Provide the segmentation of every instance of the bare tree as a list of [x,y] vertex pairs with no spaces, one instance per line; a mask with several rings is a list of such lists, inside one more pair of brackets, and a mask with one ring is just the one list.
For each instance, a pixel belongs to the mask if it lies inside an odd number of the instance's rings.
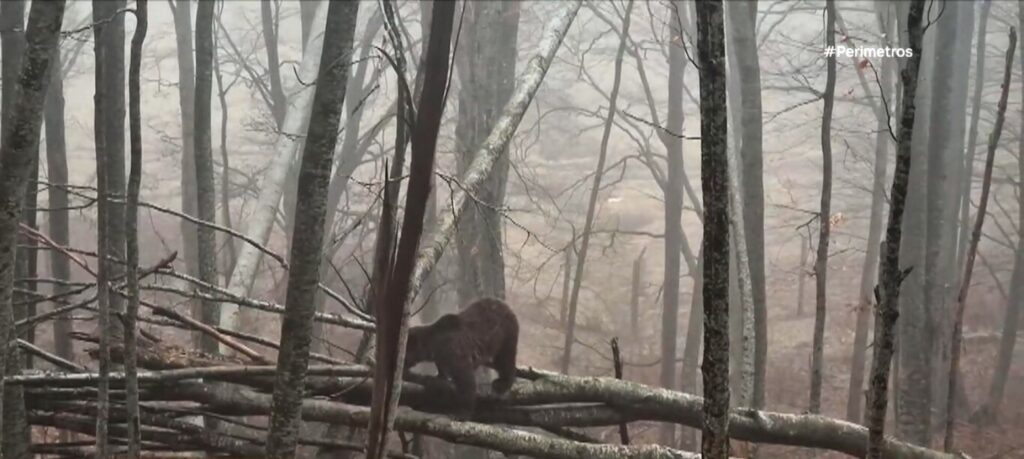
[[901,74],[903,91],[897,145],[896,165],[890,194],[891,200],[885,239],[881,251],[881,272],[879,284],[876,288],[875,338],[868,398],[866,404],[867,425],[869,432],[867,459],[880,459],[883,454],[885,419],[888,402],[888,388],[891,362],[894,351],[896,321],[900,314],[899,301],[900,286],[909,273],[900,267],[900,248],[903,231],[903,215],[907,197],[911,166],[911,145],[915,124],[915,102],[918,74],[921,62],[924,4],[924,0],[916,0],[911,3],[907,20],[908,45],[911,53]]
[[125,227],[126,241],[127,285],[129,299],[125,316],[125,330],[124,337],[126,385],[126,408],[128,416],[128,458],[139,458],[141,446],[141,428],[138,387],[136,346],[137,318],[140,302],[139,273],[138,213],[142,162],[142,143],[140,73],[142,49],[148,27],[148,0],[137,0],[135,13],[136,27],[131,43],[131,51],[129,71],[129,100],[130,144],[131,156],[127,195]]
[[[69,181],[64,116],[63,72],[55,67],[50,69],[50,84],[47,94],[44,113],[48,180],[51,185],[48,189],[48,201],[51,208],[48,217],[48,228],[51,239],[58,245],[68,246],[70,240],[69,217],[69,194],[66,186]],[[56,355],[66,359],[72,359],[74,350],[70,335],[74,328],[69,314],[62,314],[55,317],[53,330]],[[71,270],[69,257],[53,249],[50,253],[50,267],[53,277],[59,280],[70,281]],[[69,286],[58,282],[53,287],[53,294],[62,294],[69,291]],[[55,47],[52,62],[61,62],[61,48]]]
[[[1021,313],[1024,308],[1024,294],[1021,290],[1024,286],[1024,211],[1018,210],[1018,241],[1010,287],[1003,324],[998,354],[996,358],[989,389],[985,400],[972,416],[972,421],[978,423],[988,423],[995,420],[1003,399],[1018,333]],[[1017,185],[1018,209],[1024,209],[1024,179],[1018,179]],[[1018,178],[1024,178],[1024,154],[1018,153]],[[1018,28],[1024,31],[1024,8],[1018,12]],[[1024,136],[1018,136],[1018,152],[1024,152]],[[1024,116],[1021,116],[1021,127],[1024,128]],[[1024,69],[1024,58],[1020,59],[1022,69]],[[1019,41],[1024,48],[1024,40]],[[1024,100],[1024,91],[1021,98]]]
[[[826,56],[826,65],[827,79],[823,97],[824,105],[821,129],[821,145],[823,161],[822,188],[818,215],[819,233],[815,266],[816,303],[813,342],[809,409],[810,413],[820,413],[821,407],[824,349],[824,339],[827,308],[827,279],[829,243],[831,224],[832,168],[831,126],[836,80],[836,55],[832,53]],[[835,29],[836,13],[834,0],[826,0],[826,25],[825,36],[827,48],[835,46]]]
[[[64,12],[64,1],[32,2],[25,34],[26,50],[21,60],[20,71],[15,79],[10,92],[5,91],[3,105],[9,108],[9,117],[4,117],[0,145],[0,331],[3,335],[0,363],[6,377],[0,379],[0,391],[4,392],[0,406],[0,431],[2,435],[2,454],[5,458],[24,459],[31,457],[29,432],[22,387],[8,386],[3,381],[20,371],[20,353],[14,343],[16,338],[12,299],[18,228],[25,194],[31,178],[32,164],[38,156],[38,145],[46,93],[49,82],[48,71],[52,63]],[[8,18],[5,7],[3,18]],[[4,61],[11,56],[5,54]]]
[[701,137],[701,172],[704,203],[704,233],[703,246],[704,272],[703,284],[704,320],[704,357],[702,365],[704,391],[703,424],[701,454],[706,459],[726,459],[729,454],[729,314],[729,220],[726,91],[723,6],[721,1],[703,1],[696,4],[698,62],[700,79]]
[[[195,28],[195,80],[193,132],[195,144],[193,149],[195,169],[191,172],[195,174],[197,216],[201,221],[216,223],[216,193],[212,150],[211,115],[212,93],[212,71],[214,56],[214,25],[215,1],[203,1],[198,4]],[[213,228],[207,225],[195,225],[196,235],[199,279],[205,283],[214,286],[218,285],[216,235]],[[203,323],[212,326],[219,325],[219,306],[216,301],[204,300],[200,304],[200,317]],[[203,334],[200,340],[200,347],[204,352],[216,353],[219,347],[218,342],[209,335]]]
[[960,360],[962,340],[963,318],[974,266],[986,214],[993,173],[995,154],[1002,131],[1011,81],[1013,60],[1017,40],[1016,29],[1011,26],[1009,34],[1009,42],[1006,53],[1006,62],[1001,94],[997,107],[997,114],[994,126],[988,142],[988,148],[982,182],[982,189],[975,223],[966,255],[966,260],[957,299],[950,350],[951,354],[948,378],[949,384],[947,391],[944,446],[945,452],[952,452],[954,444],[955,400]]
[[351,58],[351,52],[359,4],[355,2],[333,2],[329,6],[317,82],[299,176],[299,195],[303,196],[296,209],[296,227],[303,229],[293,234],[285,317],[283,319],[270,425],[266,446],[266,454],[270,457],[294,457],[301,420],[300,413],[309,358],[316,295],[318,291],[320,266],[325,226],[327,193]]

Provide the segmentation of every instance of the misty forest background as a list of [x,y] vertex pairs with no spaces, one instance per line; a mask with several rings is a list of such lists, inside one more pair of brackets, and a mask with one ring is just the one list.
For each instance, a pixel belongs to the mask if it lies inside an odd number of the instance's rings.
[[[3,148],[0,157],[0,324],[5,335],[1,456],[174,457],[205,453],[254,457],[500,457],[497,451],[529,457],[954,457],[1024,457],[1024,354],[1018,332],[1024,299],[1024,66],[1015,30],[1024,27],[1024,3],[1009,1],[701,1],[429,2],[425,1],[0,1]],[[406,326],[428,323],[481,296],[503,297],[520,317],[519,381],[503,398],[490,393],[491,370],[479,370],[480,400],[471,420],[452,419],[430,366],[401,371]],[[918,51],[913,58],[824,56],[828,44],[850,47],[902,47]]]

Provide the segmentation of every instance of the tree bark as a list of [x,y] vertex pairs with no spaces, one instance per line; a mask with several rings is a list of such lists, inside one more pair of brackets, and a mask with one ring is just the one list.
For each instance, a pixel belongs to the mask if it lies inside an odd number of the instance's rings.
[[[678,335],[679,295],[681,267],[680,254],[681,246],[685,243],[681,225],[683,202],[683,149],[682,138],[664,132],[660,139],[665,147],[667,160],[667,175],[663,188],[665,198],[664,211],[664,229],[665,233],[661,333],[661,386],[667,389],[675,389],[677,383],[675,379]],[[666,129],[675,133],[682,133],[684,120],[683,93],[685,62],[682,56],[682,38],[678,42],[674,38],[669,46],[668,103],[666,118]],[[670,2],[667,7],[671,10],[670,30],[673,37],[683,37],[680,2]],[[675,444],[675,426],[663,425],[660,434],[660,442],[667,445]],[[623,25],[619,58],[620,60],[628,37],[628,15]]]
[[126,355],[124,360],[126,377],[126,402],[128,438],[128,458],[139,458],[141,445],[141,427],[139,405],[139,390],[137,376],[136,342],[137,318],[140,303],[139,268],[138,208],[141,180],[142,156],[142,143],[140,73],[142,49],[148,26],[148,0],[136,0],[136,27],[131,43],[129,75],[130,170],[128,182],[125,227],[126,240],[127,286],[129,297],[125,317],[124,347]]
[[[832,167],[831,126],[836,80],[836,55],[832,53],[826,57],[826,65],[827,79],[823,97],[824,105],[820,138],[823,158],[822,189],[818,216],[819,234],[815,266],[816,304],[811,365],[811,375],[809,411],[816,414],[821,412],[822,383],[823,377],[825,328],[827,308],[827,282],[828,256],[831,224]],[[835,47],[835,0],[826,0],[826,28],[825,33],[826,47]]]
[[[12,305],[12,297],[18,228],[26,191],[31,178],[32,164],[38,157],[38,145],[46,92],[49,82],[48,73],[58,41],[65,4],[61,1],[32,3],[25,35],[25,50],[17,78],[5,81],[4,88],[12,87],[13,91],[5,91],[3,105],[8,107],[10,116],[3,120],[0,148],[0,331],[3,335],[0,344],[0,365],[6,376],[0,379],[0,391],[4,392],[0,406],[0,430],[2,437],[1,454],[8,459],[26,459],[30,457],[30,440],[22,387],[6,387],[3,380],[19,372],[21,362],[15,341],[16,335]],[[3,17],[7,19],[8,3],[3,2]]]
[[764,243],[764,195],[763,174],[761,82],[756,28],[758,0],[748,0],[740,2],[727,2],[726,7],[730,21],[735,31],[730,36],[733,40],[731,45],[738,58],[736,68],[739,80],[742,134],[739,147],[740,160],[737,166],[742,178],[738,185],[742,194],[743,210],[743,221],[748,257],[754,321],[754,370],[752,407],[759,408],[764,406],[767,353],[767,295],[766,291]]
[[[168,2],[174,19],[178,70],[178,91],[182,138],[181,145],[182,150],[180,187],[181,191],[181,212],[193,218],[198,218],[195,176],[195,148],[194,126],[195,76],[193,50],[193,29],[191,15],[191,0],[178,0],[177,3]],[[197,225],[183,218],[180,223],[180,230],[186,274],[199,278],[197,239]],[[189,304],[194,318],[202,320],[201,301],[192,299]],[[200,347],[201,333],[193,333],[194,346]]]
[[866,403],[867,423],[869,433],[867,459],[879,459],[883,458],[885,419],[888,401],[888,389],[890,368],[894,347],[896,321],[900,313],[898,306],[900,286],[910,272],[900,268],[900,248],[902,238],[904,205],[906,204],[912,157],[911,146],[915,124],[915,100],[922,45],[922,20],[924,13],[924,0],[914,0],[910,5],[907,21],[908,42],[911,53],[902,72],[903,98],[897,142],[896,168],[890,193],[891,201],[885,239],[881,251],[881,273],[879,285],[876,289],[875,338],[868,399]]
[[302,228],[293,234],[285,315],[283,319],[269,431],[266,446],[267,457],[283,458],[294,456],[301,423],[300,413],[309,358],[313,317],[315,313],[315,300],[318,290],[326,212],[326,203],[333,157],[345,94],[359,2],[336,2],[329,5],[320,61],[326,65],[320,66],[300,170],[298,194],[304,197],[296,207],[296,228]]
[[[198,219],[207,222],[216,223],[216,193],[212,147],[212,117],[211,113],[212,95],[212,70],[214,55],[214,20],[215,1],[200,1],[196,14],[195,37],[195,97],[193,105],[194,111],[194,155],[196,194],[196,207]],[[204,283],[214,286],[219,284],[217,260],[216,234],[212,228],[206,225],[195,225],[198,254],[199,277]],[[215,327],[219,325],[219,314],[217,301],[202,300],[200,304],[201,311],[200,318],[203,323]],[[200,349],[208,353],[215,354],[220,344],[209,335],[203,334],[200,340]]]
[[726,459],[729,452],[729,317],[729,220],[726,99],[723,6],[721,1],[701,1],[696,5],[698,59],[700,79],[701,142],[701,169],[704,209],[704,237],[703,241],[704,281],[702,294],[704,305],[704,359],[702,365],[704,393],[702,441],[701,452],[704,459]]
[[[63,74],[58,67],[50,68],[50,86],[47,93],[44,112],[48,180],[51,185],[48,189],[48,202],[52,209],[48,214],[49,237],[58,245],[68,246],[70,241],[68,192],[65,187],[69,182],[64,116]],[[73,330],[73,324],[68,314],[59,314],[54,321],[54,342],[57,355],[66,359],[73,359],[74,349],[70,335]],[[55,280],[71,281],[70,259],[58,251],[50,251],[50,269]],[[53,294],[57,295],[68,292],[69,286],[58,283],[53,286]],[[52,62],[61,62],[60,47],[55,47]]]

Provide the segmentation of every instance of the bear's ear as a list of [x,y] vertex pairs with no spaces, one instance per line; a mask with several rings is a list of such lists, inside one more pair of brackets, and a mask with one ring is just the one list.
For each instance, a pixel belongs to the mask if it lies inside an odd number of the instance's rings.
[[442,332],[456,330],[461,327],[461,319],[456,314],[446,314],[441,317],[431,325],[431,329],[438,332]]

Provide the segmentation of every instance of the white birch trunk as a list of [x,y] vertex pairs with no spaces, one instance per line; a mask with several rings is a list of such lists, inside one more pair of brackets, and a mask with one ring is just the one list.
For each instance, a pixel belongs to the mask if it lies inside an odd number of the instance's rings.
[[[263,244],[267,244],[284,190],[287,174],[307,131],[314,92],[314,87],[300,86],[298,90],[290,96],[281,130],[275,143],[273,156],[264,178],[253,214],[246,226],[245,235]],[[301,82],[310,83],[316,80],[320,62],[324,26],[326,21],[327,2],[318,3],[312,29],[320,32],[311,33],[306,44],[298,73]],[[257,267],[263,253],[252,245],[247,244],[240,247],[235,268],[227,284],[227,290],[243,297],[248,296],[254,282]],[[240,308],[232,303],[221,303],[220,324],[229,329],[239,330]],[[221,352],[230,352],[222,345]]]

